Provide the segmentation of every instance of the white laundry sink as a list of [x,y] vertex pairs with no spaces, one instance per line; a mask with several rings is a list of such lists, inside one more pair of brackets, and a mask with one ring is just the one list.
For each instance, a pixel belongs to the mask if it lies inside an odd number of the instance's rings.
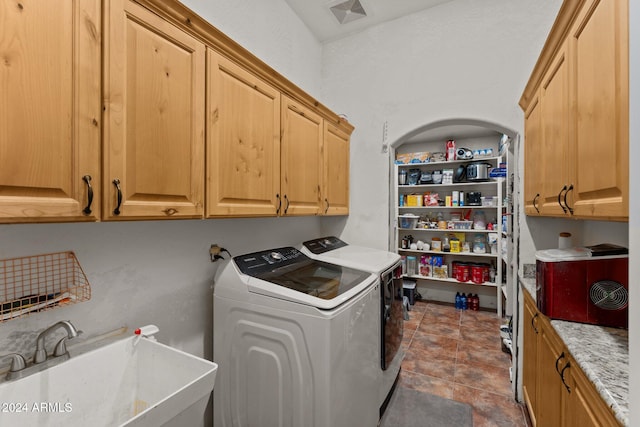
[[205,409],[214,386],[217,369],[216,364],[146,338],[133,337],[121,339],[77,355],[70,349],[71,358],[65,362],[17,380],[0,382],[0,426],[42,427],[129,426],[175,426],[194,425],[192,420],[202,423]]

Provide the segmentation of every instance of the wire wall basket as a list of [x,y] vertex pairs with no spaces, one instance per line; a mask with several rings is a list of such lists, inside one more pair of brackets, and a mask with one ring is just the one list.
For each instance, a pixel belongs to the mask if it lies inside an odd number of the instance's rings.
[[0,260],[0,322],[67,305],[89,300],[91,296],[91,287],[74,253],[67,251],[40,255]]

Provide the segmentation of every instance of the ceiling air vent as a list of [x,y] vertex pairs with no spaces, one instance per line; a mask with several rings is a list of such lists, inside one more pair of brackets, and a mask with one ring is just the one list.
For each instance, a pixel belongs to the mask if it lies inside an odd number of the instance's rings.
[[340,24],[345,24],[367,16],[367,15],[359,0],[348,0],[330,7],[331,12],[332,12]]

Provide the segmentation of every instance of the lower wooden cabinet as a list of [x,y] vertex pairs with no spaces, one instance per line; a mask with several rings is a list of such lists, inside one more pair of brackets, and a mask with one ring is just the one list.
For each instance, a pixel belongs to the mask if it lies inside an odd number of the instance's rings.
[[559,427],[620,426],[618,421],[569,352],[546,316],[539,312],[533,299],[527,292],[523,292],[524,296],[523,335],[523,394],[533,427]]
[[534,427],[537,425],[536,413],[532,409],[538,407],[537,402],[537,372],[538,336],[540,332],[540,320],[536,305],[528,294],[524,293],[523,322],[523,345],[525,350],[523,353],[523,394],[525,403],[529,410],[531,420]]
[[565,393],[563,413],[567,414],[562,425],[569,427],[607,427],[620,426],[608,407],[598,394],[594,386],[588,379],[571,356],[568,360],[569,367],[567,368],[564,376],[566,385],[563,391]]

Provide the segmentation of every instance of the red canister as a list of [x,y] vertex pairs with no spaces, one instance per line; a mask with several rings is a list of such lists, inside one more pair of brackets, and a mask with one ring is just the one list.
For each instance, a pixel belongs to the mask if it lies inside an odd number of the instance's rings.
[[484,282],[483,277],[483,271],[484,267],[480,264],[473,264],[471,267],[471,279],[473,283],[480,284]]
[[483,282],[489,282],[490,280],[490,265],[488,264],[483,264],[483,268],[482,272],[483,276]]
[[457,276],[457,271],[458,265],[462,262],[458,261],[452,261],[451,266],[451,276],[452,278],[456,278]]
[[455,277],[458,281],[463,282],[468,282],[470,279],[470,265],[462,262],[457,264],[456,272]]

